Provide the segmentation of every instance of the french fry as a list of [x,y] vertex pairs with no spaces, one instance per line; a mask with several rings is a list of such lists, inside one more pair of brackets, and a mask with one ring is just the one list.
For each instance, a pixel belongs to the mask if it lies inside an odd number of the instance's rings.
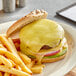
[[43,67],[44,69],[45,65],[43,64],[35,65],[37,64],[33,65],[36,66]]
[[12,60],[8,59],[12,64],[12,67],[16,66],[16,65]]
[[0,48],[0,52],[1,50],[6,51],[8,51],[6,49],[2,48]]
[[0,72],[0,76],[3,76],[2,73],[3,72]]
[[16,56],[18,55],[15,55],[16,53],[17,52],[13,51],[13,48],[10,43],[9,43],[7,38],[2,35],[0,35],[0,39],[2,43],[6,46],[7,49],[11,52]]
[[0,45],[0,50],[4,50],[7,51],[7,50],[1,43]]
[[5,72],[12,74],[14,74],[20,76],[32,76],[27,73],[19,70],[18,70],[14,68],[7,68],[6,66],[0,65],[0,71]]
[[7,51],[7,50],[1,43],[0,45],[0,50],[4,50]]
[[37,66],[33,66],[31,69],[32,72],[36,74],[42,73],[43,69],[43,66],[39,65],[35,65]]
[[0,45],[0,49],[2,49],[6,51],[8,50],[1,44]]
[[20,66],[22,70],[22,71],[26,72],[30,74],[32,74],[32,72],[21,60],[21,65]]
[[13,61],[21,67],[23,71],[27,72],[28,73],[32,74],[33,73],[29,70],[31,69],[29,69],[23,64],[21,60],[20,60],[15,56],[11,53],[10,52],[1,50],[0,53],[1,55],[5,55],[5,56]]
[[0,50],[0,55],[3,55],[15,62],[17,64],[21,64],[21,61],[15,56],[11,53],[7,51]]
[[17,65],[14,67],[19,70],[21,70],[21,67]]
[[[27,72],[27,73],[32,74],[31,70],[23,62],[18,55],[15,48],[13,47],[13,45],[10,44],[10,42],[12,42],[13,43],[11,39],[9,39],[9,41],[8,41],[8,39],[4,36],[3,35],[0,35],[0,39],[2,43],[5,45],[9,51],[12,52],[16,57],[14,57],[12,56],[12,57],[10,57],[10,55],[9,55],[10,58],[12,58],[11,60],[12,60],[18,63],[19,60],[19,64],[20,64],[20,66],[24,72]],[[14,59],[17,59],[18,61],[16,61]],[[16,58],[17,56],[18,58]],[[9,41],[11,41],[9,42]],[[15,58],[13,59],[13,58]],[[13,57],[13,58],[12,57]]]
[[24,63],[27,64],[31,63],[31,59],[27,56],[24,54],[20,52],[18,52],[19,55]]
[[35,63],[35,61],[31,61],[31,63],[25,65],[29,68],[30,70],[31,68]]
[[13,75],[10,76],[17,76],[15,75],[11,74]]
[[22,60],[18,54],[14,44],[13,43],[12,39],[10,38],[8,38],[8,39],[11,44],[13,48],[13,51],[15,51],[11,53],[15,53],[15,54],[20,60],[22,64],[21,66],[23,71],[27,72],[28,73],[32,74],[31,70],[27,68],[27,67]]
[[4,65],[10,68],[12,67],[12,65],[10,61],[3,56],[0,55],[0,61],[1,59],[2,63],[6,64]]
[[12,53],[14,54],[15,52],[15,57],[16,55],[19,59],[20,58],[17,51],[13,42],[11,38],[8,38],[9,43],[12,45],[13,49]]
[[2,62],[0,59],[0,64],[1,66]]
[[5,71],[4,76],[10,76],[10,74],[6,72]]
[[5,47],[1,44],[0,43],[0,48],[4,48]]

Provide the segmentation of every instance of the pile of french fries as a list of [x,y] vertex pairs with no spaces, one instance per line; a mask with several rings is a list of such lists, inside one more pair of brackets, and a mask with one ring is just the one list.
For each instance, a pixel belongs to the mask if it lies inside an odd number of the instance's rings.
[[33,62],[29,57],[28,57],[24,54],[16,50],[15,46],[11,38],[9,38],[4,34],[0,34],[0,76],[32,76],[32,73],[41,73],[44,67],[44,65],[36,65],[34,60]]

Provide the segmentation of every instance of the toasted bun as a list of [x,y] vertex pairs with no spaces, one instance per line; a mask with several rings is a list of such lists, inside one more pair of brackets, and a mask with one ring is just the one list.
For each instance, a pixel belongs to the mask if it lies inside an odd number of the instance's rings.
[[[7,36],[11,36],[11,34],[15,33],[16,33],[23,27],[28,24],[36,20],[43,19],[47,17],[47,12],[43,10],[35,10],[33,11],[27,15],[15,22],[7,31]],[[19,34],[16,34],[16,36],[17,35]],[[15,35],[15,34],[14,34],[14,35]]]
[[[27,15],[15,22],[7,31],[7,36],[12,38],[15,39],[19,39],[19,30],[26,25],[36,20],[43,19],[47,17],[47,12],[43,10],[35,10],[33,11]],[[62,59],[66,56],[66,52],[65,54],[56,58],[49,58],[45,59],[45,58],[42,59],[42,63],[56,62],[57,61]],[[69,36],[69,38],[70,38],[70,37]],[[68,39],[68,41],[69,41],[69,40]]]
[[58,61],[64,58],[65,57],[67,52],[63,55],[55,58],[49,58],[45,59],[45,58],[42,59],[42,63],[50,63]]

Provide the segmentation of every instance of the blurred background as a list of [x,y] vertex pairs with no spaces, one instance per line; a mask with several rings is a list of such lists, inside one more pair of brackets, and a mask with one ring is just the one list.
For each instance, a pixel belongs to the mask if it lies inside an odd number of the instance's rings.
[[5,13],[1,10],[3,9],[2,4],[2,0],[0,0],[0,23],[8,22],[9,21],[13,21],[17,20],[22,17],[29,13],[31,11],[37,9],[43,9],[47,11],[48,13],[48,17],[49,19],[57,21],[63,23],[71,25],[75,27],[76,23],[74,22],[72,22],[66,19],[56,15],[56,13],[57,11],[66,7],[76,2],[76,0],[26,0],[26,5],[25,3],[26,6],[22,8],[16,8],[14,12],[9,13]]

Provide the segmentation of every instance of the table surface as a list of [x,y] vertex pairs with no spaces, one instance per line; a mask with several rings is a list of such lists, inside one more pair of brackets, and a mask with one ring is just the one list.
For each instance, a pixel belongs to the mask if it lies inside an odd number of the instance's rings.
[[48,13],[48,18],[52,20],[56,20],[55,21],[63,23],[68,24],[76,28],[75,24],[76,26],[76,23],[73,22],[68,20],[56,15],[56,12],[61,9],[66,7],[76,2],[76,0],[26,0],[26,6],[23,8],[16,8],[16,11],[12,13],[2,13],[4,12],[0,11],[0,23],[2,23],[10,21],[17,20],[22,17],[29,13],[31,11],[37,9],[43,9],[47,11]]

